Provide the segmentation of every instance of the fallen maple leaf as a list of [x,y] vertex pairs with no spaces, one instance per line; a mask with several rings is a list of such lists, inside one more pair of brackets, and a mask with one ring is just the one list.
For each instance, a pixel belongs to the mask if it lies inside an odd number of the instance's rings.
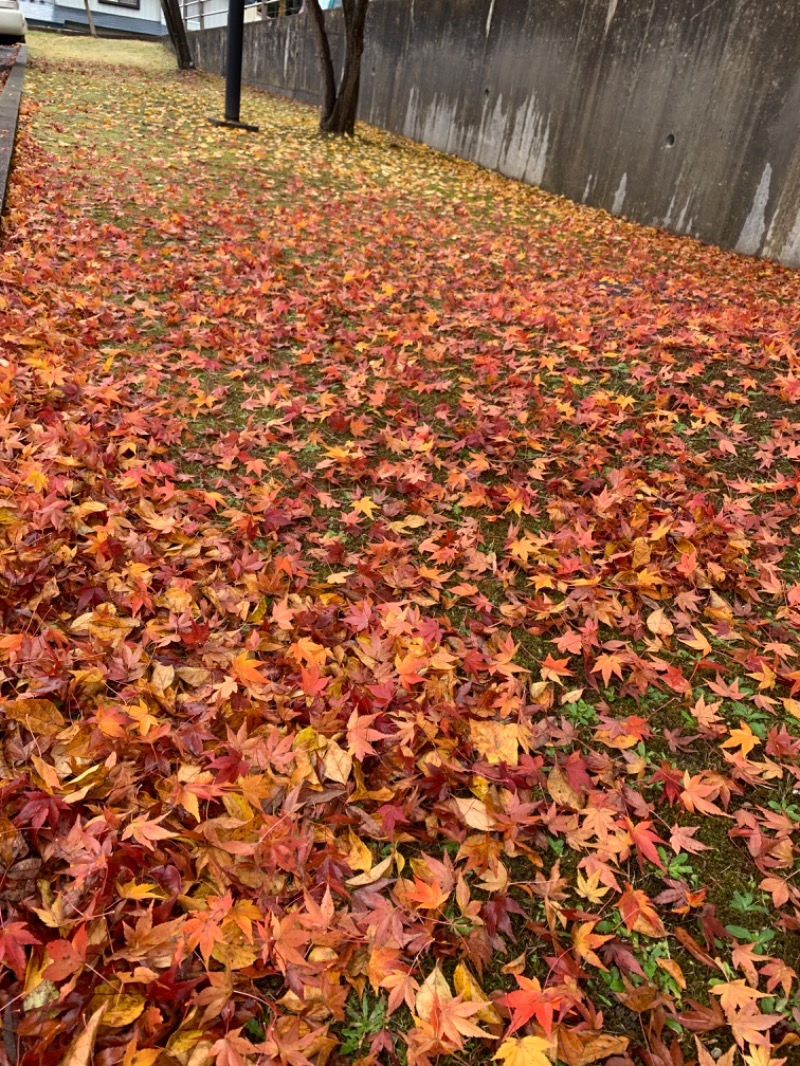
[[475,1015],[478,1020],[492,1026],[497,1027],[502,1025],[502,1020],[496,1009],[489,1001],[488,997],[463,962],[459,962],[454,970],[453,981],[456,994],[466,1003],[471,1002],[477,1003],[480,1008]]
[[722,1056],[714,1058],[701,1042],[697,1036],[695,1036],[695,1042],[698,1055],[698,1066],[734,1066],[734,1058],[736,1050],[736,1045],[734,1045]]
[[740,722],[739,727],[731,730],[728,739],[721,744],[722,749],[739,747],[742,755],[746,758],[755,747],[761,744],[761,739],[754,735],[747,722]]
[[593,930],[599,922],[590,920],[572,928],[572,942],[579,957],[594,966],[607,972],[607,968],[601,961],[593,949],[613,939],[612,935],[593,934]]
[[491,1035],[472,1022],[470,1018],[484,1010],[480,1003],[462,1001],[461,996],[452,997],[441,1004],[438,997],[434,994],[429,1023],[436,1036],[447,1041],[458,1048],[462,1047],[464,1038],[492,1039]]
[[737,1011],[750,1008],[754,1002],[760,998],[764,998],[767,994],[746,984],[745,979],[738,979],[733,981],[719,982],[710,986],[710,992],[720,997],[720,1005],[729,1017],[734,1016]]
[[369,756],[377,754],[371,742],[383,739],[383,734],[370,726],[380,717],[379,713],[367,715],[361,715],[355,710],[351,713],[347,726],[347,733],[348,751],[353,757],[361,762]]
[[670,845],[675,853],[686,852],[693,854],[699,854],[704,851],[709,850],[709,846],[704,844],[695,838],[695,834],[700,830],[700,826],[682,827],[676,824],[672,828],[670,838]]
[[665,845],[665,841],[652,831],[652,821],[634,822],[628,819],[628,831],[632,841],[636,848],[638,854],[640,870],[644,868],[643,857],[648,859],[661,870],[665,869],[656,849],[656,844]]
[[642,890],[635,889],[628,883],[623,894],[616,903],[628,931],[635,931],[652,938],[657,939],[666,936],[666,931],[651,900]]
[[25,922],[14,921],[0,925],[0,962],[11,968],[17,977],[23,979],[26,968],[26,959],[24,950],[26,946],[41,944],[41,940],[30,932]]
[[553,1066],[549,1055],[552,1048],[551,1041],[537,1036],[527,1036],[520,1038],[509,1038],[504,1041],[493,1057],[496,1060],[501,1060],[505,1066]]
[[89,1066],[92,1061],[97,1032],[106,1010],[105,1004],[95,1010],[89,1019],[69,1046],[61,1062],[61,1066]]
[[610,886],[600,886],[600,871],[596,870],[588,878],[579,870],[576,885],[576,890],[581,897],[594,904],[601,903],[605,895],[610,891]]
[[150,820],[145,817],[133,819],[122,832],[122,840],[132,838],[150,850],[154,849],[154,844],[162,840],[173,839],[178,835],[158,824],[167,816],[161,815],[158,819]]
[[435,965],[424,981],[416,995],[414,1010],[417,1016],[424,1021],[430,1021],[434,1008],[434,1004],[446,1004],[452,1000],[453,994],[447,981],[437,964]]
[[672,635],[674,631],[674,627],[667,617],[663,609],[659,608],[648,615],[646,622],[648,630],[656,636],[661,637],[666,637]]
[[256,667],[262,664],[257,660],[249,658],[246,653],[243,653],[233,659],[232,664],[233,670],[237,677],[247,685],[263,685],[267,684],[269,679],[260,671]]
[[547,782],[547,789],[553,799],[559,804],[576,809],[584,808],[586,801],[585,797],[570,785],[565,775],[556,762],[548,775]]
[[554,1011],[561,998],[548,991],[544,991],[536,978],[528,978],[522,975],[515,975],[519,988],[506,994],[500,1002],[509,1007],[512,1012],[512,1021],[508,1034],[512,1034],[534,1017],[542,1026],[547,1036],[551,1034]]

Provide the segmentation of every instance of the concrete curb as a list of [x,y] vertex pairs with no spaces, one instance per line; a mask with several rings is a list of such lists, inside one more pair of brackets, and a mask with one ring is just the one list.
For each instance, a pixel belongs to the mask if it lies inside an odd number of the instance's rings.
[[0,96],[0,215],[4,212],[7,188],[12,162],[28,52],[27,45],[22,44],[16,59]]

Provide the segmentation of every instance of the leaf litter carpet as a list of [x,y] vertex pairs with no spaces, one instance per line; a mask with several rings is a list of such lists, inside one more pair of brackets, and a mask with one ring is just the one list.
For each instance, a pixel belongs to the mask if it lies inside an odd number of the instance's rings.
[[800,568],[798,520],[800,286],[796,274],[618,221],[367,129],[350,145],[318,140],[313,111],[250,93],[244,105],[260,136],[231,135],[205,123],[222,105],[218,80],[175,74],[157,48],[36,36],[0,261],[0,682],[0,1062],[75,1066],[408,1064],[775,1066],[800,1062],[797,960],[800,955]]

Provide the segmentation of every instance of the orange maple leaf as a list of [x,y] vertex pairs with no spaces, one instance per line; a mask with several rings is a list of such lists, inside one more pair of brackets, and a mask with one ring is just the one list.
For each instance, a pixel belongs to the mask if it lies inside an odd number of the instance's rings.
[[616,905],[629,932],[634,931],[653,938],[660,938],[666,936],[666,931],[649,897],[641,890],[634,889],[631,884],[627,882],[625,891]]
[[462,1047],[464,1038],[490,1038],[492,1036],[469,1019],[484,1009],[485,1004],[480,1002],[464,1002],[460,995],[441,1003],[437,994],[434,993],[429,1025],[437,1038],[446,1040],[458,1048]]
[[579,957],[602,970],[607,971],[607,967],[601,962],[594,949],[614,938],[612,935],[604,935],[594,934],[593,930],[598,923],[596,919],[573,927],[572,934],[572,942]]
[[247,685],[267,685],[270,680],[255,667],[262,665],[260,661],[248,657],[245,651],[233,660],[232,665],[234,671],[237,677]]
[[159,818],[151,821],[144,816],[131,821],[122,833],[122,840],[132,838],[149,850],[154,850],[154,843],[158,841],[177,837],[177,834],[164,828],[159,824],[167,815],[163,815]]
[[347,728],[347,741],[350,754],[361,762],[368,756],[377,754],[371,742],[383,739],[383,734],[377,730],[370,727],[375,720],[380,717],[379,713],[368,715],[359,715],[358,711],[354,710],[349,717]]

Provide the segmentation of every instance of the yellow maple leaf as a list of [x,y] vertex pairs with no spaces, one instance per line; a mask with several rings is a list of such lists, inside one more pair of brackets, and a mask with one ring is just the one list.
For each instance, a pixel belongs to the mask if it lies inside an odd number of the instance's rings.
[[600,886],[600,871],[596,871],[587,878],[579,870],[578,874],[576,890],[581,897],[595,904],[600,903],[605,895],[610,891],[609,886]]
[[453,979],[456,994],[461,996],[463,1002],[472,1002],[481,1004],[481,1008],[476,1014],[476,1018],[480,1021],[490,1025],[502,1025],[502,1020],[498,1012],[491,1003],[483,990],[463,962],[459,962],[454,972]]
[[[786,1057],[776,1058],[772,1057],[771,1048],[764,1046],[750,1046],[748,1052],[743,1054],[744,1063],[748,1066],[785,1066],[788,1060]],[[732,1054],[735,1050],[735,1045],[723,1059],[718,1059],[714,1066],[726,1066],[725,1059],[731,1058],[731,1066],[733,1066],[733,1056]]]
[[47,489],[49,482],[47,475],[38,467],[34,466],[29,471],[23,480],[23,484],[31,485],[35,492],[42,492]]
[[663,609],[657,609],[650,614],[646,620],[647,629],[656,636],[662,637],[672,635],[674,628],[671,622],[666,615]]
[[753,748],[761,744],[761,740],[755,736],[749,726],[746,722],[740,721],[739,728],[730,730],[729,738],[721,744],[721,748],[731,748],[740,747],[742,755],[746,758]]
[[347,863],[353,871],[362,871],[367,872],[372,869],[374,863],[372,854],[367,846],[350,829],[348,836],[349,850],[347,858]]
[[137,1037],[135,1035],[127,1048],[125,1054],[123,1061],[123,1066],[152,1066],[163,1052],[160,1048],[148,1049],[138,1049]]
[[527,565],[530,554],[536,549],[536,541],[526,534],[521,537],[512,541],[508,548],[509,553],[512,558]]
[[712,646],[703,633],[696,627],[691,627],[691,637],[679,637],[680,642],[693,649],[699,651],[705,656],[709,655],[712,650]]
[[514,723],[505,723],[492,720],[474,719],[469,722],[471,738],[475,747],[482,757],[491,764],[497,764],[504,762],[511,766],[517,766],[518,759],[519,726]]
[[122,884],[118,883],[116,887],[118,895],[123,899],[138,900],[157,899],[161,900],[165,899],[165,892],[154,882],[147,882],[139,884],[133,881]]
[[415,1013],[423,1021],[429,1021],[434,1009],[434,1003],[438,1002],[439,1006],[449,1003],[453,998],[453,994],[437,963],[420,987],[415,999]]
[[372,519],[375,511],[379,509],[377,504],[369,497],[365,496],[354,502],[353,510],[358,513],[364,514],[368,519]]
[[553,1066],[549,1053],[553,1046],[551,1041],[538,1036],[526,1036],[521,1038],[510,1038],[505,1040],[494,1056],[495,1060],[501,1059],[505,1066]]

